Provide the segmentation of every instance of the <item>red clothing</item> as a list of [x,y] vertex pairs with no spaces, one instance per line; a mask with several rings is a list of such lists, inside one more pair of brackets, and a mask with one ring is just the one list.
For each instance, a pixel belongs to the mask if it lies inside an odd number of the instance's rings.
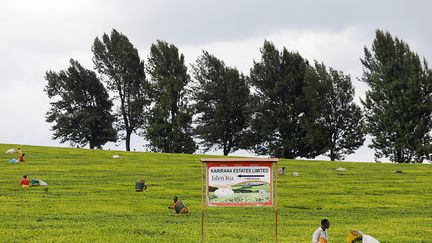
[[29,180],[26,178],[22,178],[20,181],[20,185],[25,186],[29,186]]

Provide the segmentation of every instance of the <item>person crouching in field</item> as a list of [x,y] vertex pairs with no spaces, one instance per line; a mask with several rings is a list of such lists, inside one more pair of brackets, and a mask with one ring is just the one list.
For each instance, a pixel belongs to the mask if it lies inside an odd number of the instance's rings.
[[147,189],[147,186],[145,184],[144,178],[142,178],[136,182],[135,187],[136,192],[144,192],[142,191]]
[[328,234],[327,230],[330,226],[330,224],[329,220],[325,219],[324,218],[321,222],[321,226],[313,233],[312,238],[312,243],[327,243],[328,241]]
[[177,196],[174,196],[173,200],[174,200],[173,206],[169,206],[168,208],[173,210],[176,214],[187,214],[189,213],[188,209],[185,205],[180,199],[179,201]]
[[28,179],[27,180],[27,175],[24,175],[22,179],[20,180],[20,184],[23,188],[27,188],[29,187],[29,183],[30,183]]
[[285,167],[283,167],[278,170],[279,175],[285,175],[286,173]]

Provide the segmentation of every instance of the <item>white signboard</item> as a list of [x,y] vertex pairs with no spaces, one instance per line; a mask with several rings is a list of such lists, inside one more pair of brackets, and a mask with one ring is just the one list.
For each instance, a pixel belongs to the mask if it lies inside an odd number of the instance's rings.
[[224,164],[212,162],[207,163],[207,204],[213,206],[253,206],[257,205],[266,206],[271,206],[273,193],[272,188],[272,164],[264,162],[255,163],[247,162],[239,162],[231,164]]

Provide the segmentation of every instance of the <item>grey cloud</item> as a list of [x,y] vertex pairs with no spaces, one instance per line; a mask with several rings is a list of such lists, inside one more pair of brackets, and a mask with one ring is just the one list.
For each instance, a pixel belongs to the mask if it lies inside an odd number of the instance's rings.
[[[370,29],[383,28],[404,34],[403,28],[408,32],[415,32],[419,29],[427,28],[431,19],[427,11],[432,8],[432,2],[426,1],[392,1],[388,0],[380,1],[321,1],[317,0],[311,1],[250,1],[246,0],[234,1],[225,0],[217,1],[166,1],[161,1],[155,6],[148,2],[139,2],[136,8],[130,12],[127,18],[120,21],[129,23],[128,18],[142,22],[136,24],[133,32],[144,39],[149,37],[153,39],[158,38],[177,43],[201,43],[211,41],[223,41],[247,38],[252,36],[263,35],[282,29],[302,30],[306,29],[315,30],[338,31],[349,26],[366,26]],[[140,12],[147,9],[152,9],[155,17],[150,22],[143,17],[139,17]],[[119,4],[119,13],[125,12],[126,8],[130,10],[129,6]],[[134,28],[134,26],[129,26],[125,28]]]

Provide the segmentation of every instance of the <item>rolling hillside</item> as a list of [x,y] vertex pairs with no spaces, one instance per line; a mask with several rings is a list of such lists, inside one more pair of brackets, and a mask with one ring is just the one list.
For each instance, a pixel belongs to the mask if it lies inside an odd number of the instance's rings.
[[[210,156],[194,155],[109,151],[19,145],[26,154],[26,162],[15,164],[7,162],[16,155],[4,154],[7,149],[19,147],[18,145],[0,144],[0,229],[1,241],[6,242],[169,242],[199,242],[201,226],[201,165],[198,159]],[[286,166],[288,172],[296,171],[300,173],[300,177],[293,177],[288,174],[279,178],[279,242],[310,242],[311,235],[318,226],[322,218],[328,218],[332,224],[329,232],[330,242],[346,242],[347,230],[358,229],[384,242],[430,242],[432,219],[432,165],[412,165],[286,160],[281,160],[279,166]],[[269,207],[239,208],[210,208],[206,207],[206,242],[274,242],[274,209]],[[47,193],[41,188],[22,189],[19,185],[19,180],[24,174],[42,179],[49,184]],[[167,207],[171,204],[173,195],[178,195],[190,209],[190,216],[174,216]],[[134,193],[134,182],[143,176],[148,184],[148,190],[142,193]],[[341,166],[348,170],[342,172],[334,170]],[[119,154],[121,159],[112,159],[113,154]],[[401,170],[405,173],[394,173]]]

